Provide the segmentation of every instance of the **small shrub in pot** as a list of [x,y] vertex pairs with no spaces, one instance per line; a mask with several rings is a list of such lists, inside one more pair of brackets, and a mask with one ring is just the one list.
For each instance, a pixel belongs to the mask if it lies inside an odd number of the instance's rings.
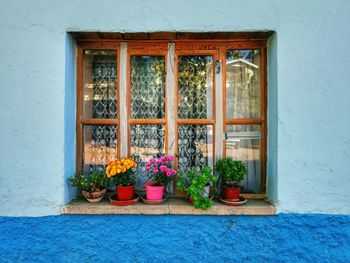
[[243,180],[247,173],[247,168],[246,164],[242,161],[238,160],[234,160],[229,157],[221,159],[217,162],[215,168],[216,170],[222,178],[225,184],[223,188],[224,192],[224,198],[227,200],[235,201],[239,200],[240,190],[240,182]]
[[100,172],[94,171],[87,174],[86,174],[78,176],[72,176],[68,178],[68,179],[72,186],[81,189],[82,193],[86,199],[90,202],[94,203],[98,202],[102,200],[106,192],[106,188],[110,181],[109,178],[106,177],[103,172]]

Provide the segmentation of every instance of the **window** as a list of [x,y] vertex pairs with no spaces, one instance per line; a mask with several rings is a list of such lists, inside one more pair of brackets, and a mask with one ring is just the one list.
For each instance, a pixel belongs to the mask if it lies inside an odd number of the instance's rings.
[[265,192],[266,173],[266,44],[264,40],[190,41],[134,41],[78,41],[77,91],[77,173],[98,169],[103,170],[107,162],[122,156],[131,155],[139,164],[137,172],[137,187],[141,188],[146,180],[144,164],[151,158],[166,154],[174,155],[177,168],[185,171],[190,167],[202,168],[207,165],[213,167],[217,159],[227,156],[246,161],[248,168],[248,175],[243,183],[244,192],[257,195]]
[[129,155],[139,164],[137,170],[137,179],[136,188],[142,188],[147,178],[145,175],[145,163],[153,157],[158,157],[167,153],[167,128],[166,95],[166,67],[167,45],[161,45],[145,46],[146,50],[140,49],[142,45],[128,48],[128,80],[127,91],[129,128],[128,126],[129,149]]

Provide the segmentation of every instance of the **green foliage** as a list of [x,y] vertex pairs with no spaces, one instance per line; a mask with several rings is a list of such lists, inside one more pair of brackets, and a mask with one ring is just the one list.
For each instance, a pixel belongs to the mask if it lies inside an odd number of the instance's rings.
[[79,176],[72,176],[68,178],[69,181],[73,187],[81,188],[83,190],[90,192],[94,192],[102,190],[107,187],[110,181],[110,179],[105,176],[103,172],[97,172],[95,171],[88,174],[83,175]]
[[127,172],[117,174],[116,176],[112,177],[112,181],[118,186],[128,186],[135,185],[136,182],[135,173],[132,169],[129,169],[125,171]]
[[244,58],[244,53],[240,50],[232,50],[230,51],[229,51],[226,53],[227,59],[233,60],[236,59]]
[[199,208],[205,210],[211,207],[213,202],[209,197],[209,193],[205,194],[205,187],[211,183],[215,184],[217,178],[213,175],[213,171],[210,167],[206,167],[202,170],[198,174],[194,168],[188,169],[186,176],[181,172],[178,172],[177,179],[176,188],[181,191],[185,192],[188,196],[193,199],[193,204],[195,208]]
[[247,167],[245,163],[239,160],[233,160],[233,159],[229,157],[219,160],[216,164],[215,170],[216,169],[219,173],[220,174],[227,185],[233,186],[237,187],[242,180],[243,180],[247,173]]

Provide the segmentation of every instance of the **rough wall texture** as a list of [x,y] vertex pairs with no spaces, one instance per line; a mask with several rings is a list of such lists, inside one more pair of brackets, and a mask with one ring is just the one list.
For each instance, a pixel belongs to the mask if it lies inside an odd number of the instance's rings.
[[[0,0],[0,48],[1,52],[0,75],[1,82],[0,111],[0,215],[50,215],[59,213],[59,207],[73,196],[64,179],[74,171],[74,106],[74,72],[74,45],[72,40],[67,38],[67,31],[142,32],[167,31],[252,31],[273,30],[277,33],[270,46],[274,49],[269,54],[276,57],[270,58],[269,79],[273,89],[269,94],[269,130],[273,136],[269,142],[269,187],[270,195],[283,211],[321,213],[350,213],[350,188],[349,171],[350,149],[350,125],[349,118],[350,80],[349,76],[350,60],[347,55],[350,47],[350,0],[300,0],[290,1],[268,0],[261,1],[247,0],[192,0],[166,1],[162,0],[146,1],[130,0],[72,1],[68,0],[52,1],[39,0],[25,1]],[[27,193],[24,199],[19,193]]]
[[123,216],[56,216],[36,218],[26,218],[0,217],[0,248],[1,262],[115,262],[121,260],[125,262],[284,262],[350,262],[350,216],[310,215],[282,214],[278,216],[269,217],[229,216]]

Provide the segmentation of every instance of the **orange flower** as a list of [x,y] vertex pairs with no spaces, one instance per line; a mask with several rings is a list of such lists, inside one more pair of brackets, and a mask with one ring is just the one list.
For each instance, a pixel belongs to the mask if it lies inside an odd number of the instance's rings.
[[128,170],[137,167],[137,163],[131,158],[127,157],[126,158],[118,159],[109,162],[107,167],[106,168],[105,172],[108,177],[112,177],[120,173],[124,173]]

